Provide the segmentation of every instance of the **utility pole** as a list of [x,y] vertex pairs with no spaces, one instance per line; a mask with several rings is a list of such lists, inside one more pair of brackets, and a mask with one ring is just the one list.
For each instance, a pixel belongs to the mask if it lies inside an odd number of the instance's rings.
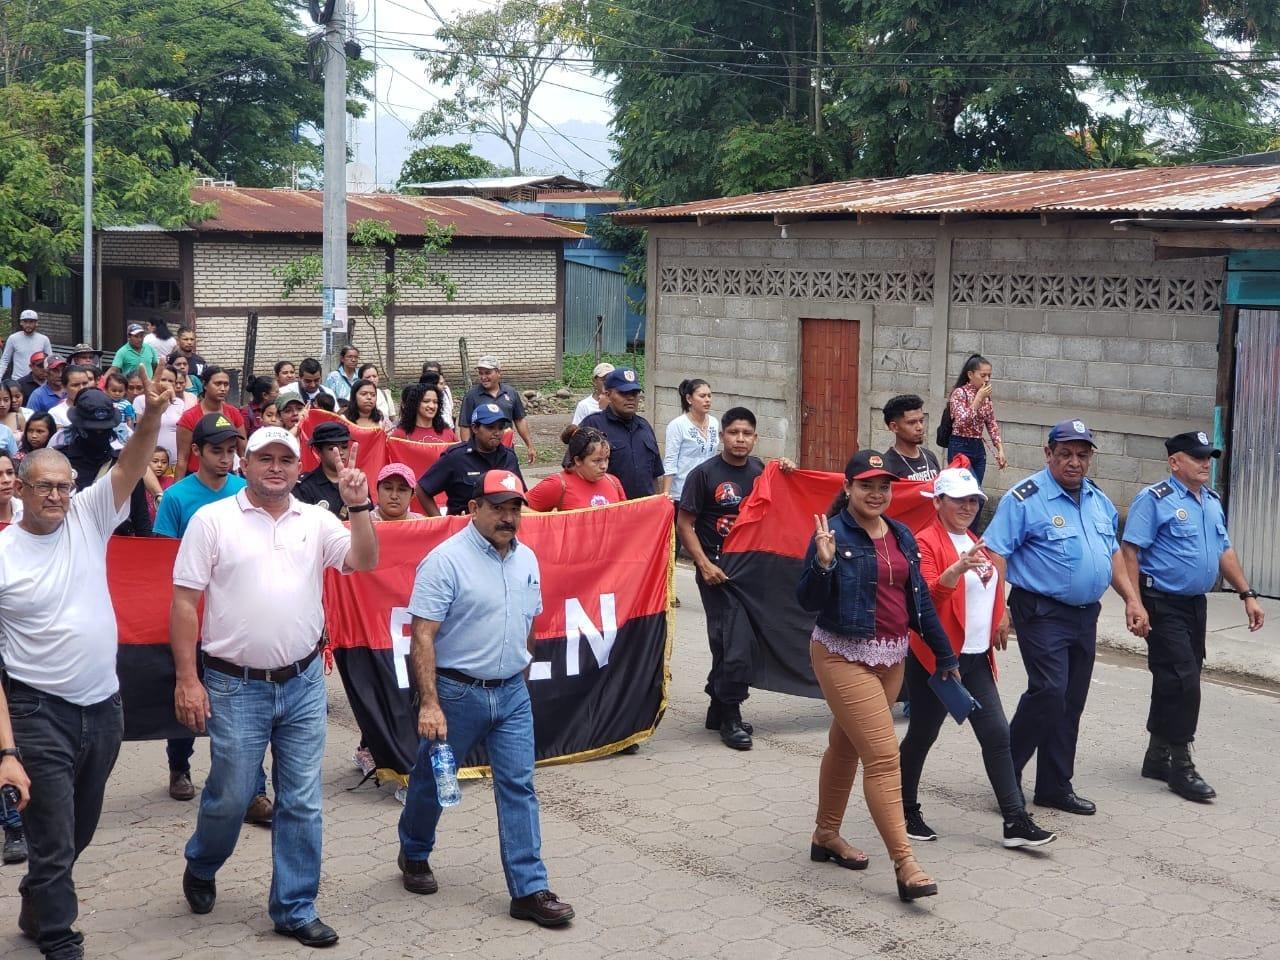
[[84,150],[83,267],[81,342],[93,343],[94,279],[93,234],[93,222],[94,118],[93,113],[94,91],[94,40],[109,41],[110,37],[95,34],[88,24],[83,31],[64,28],[64,32],[84,37],[85,63],[84,96]]
[[325,355],[330,367],[334,365],[334,353],[339,339],[345,339],[348,330],[347,283],[346,150],[346,116],[347,70],[345,42],[346,0],[334,0],[332,12],[325,24],[324,112],[323,274],[322,279],[325,337]]

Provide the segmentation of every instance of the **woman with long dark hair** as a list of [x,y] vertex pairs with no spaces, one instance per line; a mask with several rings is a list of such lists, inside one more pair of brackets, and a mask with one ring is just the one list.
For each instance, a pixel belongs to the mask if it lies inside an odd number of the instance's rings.
[[446,425],[451,428],[455,427],[454,416],[454,401],[451,389],[443,372],[442,366],[439,361],[429,360],[422,364],[419,382],[424,384],[433,383],[440,387],[441,395],[441,414]]
[[245,424],[246,436],[250,435],[263,425],[263,413],[266,408],[272,405],[279,394],[279,390],[273,377],[267,376],[257,376],[252,379],[248,386],[250,401],[242,408]]
[[971,470],[981,486],[984,479],[987,460],[983,432],[985,428],[993,447],[998,468],[1004,469],[1007,465],[998,421],[995,416],[992,400],[992,365],[984,356],[974,353],[967,358],[949,396],[949,408],[952,424],[952,435],[947,447],[948,464],[956,454],[963,453],[969,458]]
[[158,358],[168,358],[177,348],[177,341],[174,335],[163,318],[153,317],[148,322],[153,329],[143,338],[143,344],[151,346]]
[[28,454],[35,450],[47,447],[58,428],[52,416],[46,412],[37,412],[27,419],[18,446],[18,452],[15,459],[19,463]]
[[443,398],[441,388],[434,384],[417,383],[408,385],[402,394],[398,425],[390,432],[392,437],[431,443],[457,443],[457,436],[453,429],[446,424],[443,412]]
[[357,379],[351,384],[350,395],[344,411],[347,419],[359,427],[387,429],[390,425],[377,406],[377,386],[375,381],[367,379]]
[[710,412],[713,400],[711,388],[705,380],[693,378],[680,382],[678,389],[682,412],[667,425],[663,463],[664,469],[664,493],[678,505],[688,473],[696,466],[715,456],[720,444],[720,423]]
[[901,686],[911,630],[917,631],[936,658],[936,673],[958,677],[957,658],[940,623],[922,577],[916,540],[906,526],[884,515],[890,503],[893,474],[884,468],[883,456],[875,450],[860,450],[847,462],[844,485],[826,516],[815,516],[815,536],[806,554],[796,596],[804,609],[818,613],[809,648],[814,672],[833,716],[828,745],[820,766],[816,828],[811,841],[811,859],[855,870],[865,869],[870,859],[841,837],[840,830],[859,761],[864,765],[863,787],[868,809],[893,862],[900,899],[908,901],[937,894],[937,885],[916,862],[905,826],[898,747],[890,708]]
[[369,362],[361,363],[357,370],[357,378],[371,381],[375,387],[377,409],[382,413],[385,422],[394,422],[397,412],[389,389],[381,386],[380,373],[376,364]]

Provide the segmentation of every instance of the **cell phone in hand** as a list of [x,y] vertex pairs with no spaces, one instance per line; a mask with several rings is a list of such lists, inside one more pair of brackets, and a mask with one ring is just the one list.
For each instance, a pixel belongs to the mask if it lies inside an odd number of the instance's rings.
[[0,819],[7,819],[8,815],[11,810],[16,811],[19,806],[21,798],[17,789],[11,785],[6,785],[0,788]]

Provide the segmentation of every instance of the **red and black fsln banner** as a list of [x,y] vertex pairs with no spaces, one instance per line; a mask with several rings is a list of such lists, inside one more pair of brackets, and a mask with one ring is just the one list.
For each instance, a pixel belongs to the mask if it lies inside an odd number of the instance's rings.
[[[730,678],[760,689],[818,698],[822,696],[810,664],[809,643],[816,616],[800,607],[795,595],[806,551],[815,531],[815,514],[825,514],[844,481],[841,474],[801,470],[784,475],[775,462],[769,464],[744,502],[736,522],[726,540],[720,565],[730,579],[723,588],[730,594],[728,621],[724,626],[725,668]],[[922,494],[932,491],[932,481],[894,481],[889,515],[916,531],[929,524],[935,516],[932,501]]]
[[[650,737],[665,711],[671,639],[669,593],[673,572],[670,508],[665,498],[655,497],[605,507],[552,514],[525,514],[519,539],[539,557],[544,612],[535,620],[533,662],[527,677],[535,716],[536,759],[543,763],[566,762],[607,754]],[[344,576],[327,572],[324,601],[333,654],[357,721],[379,768],[404,775],[412,767],[417,750],[416,711],[410,682],[408,602],[417,565],[428,552],[470,520],[456,517],[377,524],[381,561],[375,571]],[[173,718],[174,671],[168,644],[168,618],[177,541],[113,537],[108,552],[109,578],[121,642],[118,663],[124,706],[126,739],[157,739],[192,735]],[[467,767],[483,767],[488,759],[480,752],[462,761]]]

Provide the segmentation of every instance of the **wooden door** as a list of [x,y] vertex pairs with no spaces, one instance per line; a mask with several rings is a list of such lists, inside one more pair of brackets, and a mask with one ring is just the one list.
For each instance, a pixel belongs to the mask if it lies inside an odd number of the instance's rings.
[[812,469],[842,472],[851,454],[856,451],[858,424],[857,410],[860,324],[855,320],[802,318],[801,323],[801,421],[800,466]]

